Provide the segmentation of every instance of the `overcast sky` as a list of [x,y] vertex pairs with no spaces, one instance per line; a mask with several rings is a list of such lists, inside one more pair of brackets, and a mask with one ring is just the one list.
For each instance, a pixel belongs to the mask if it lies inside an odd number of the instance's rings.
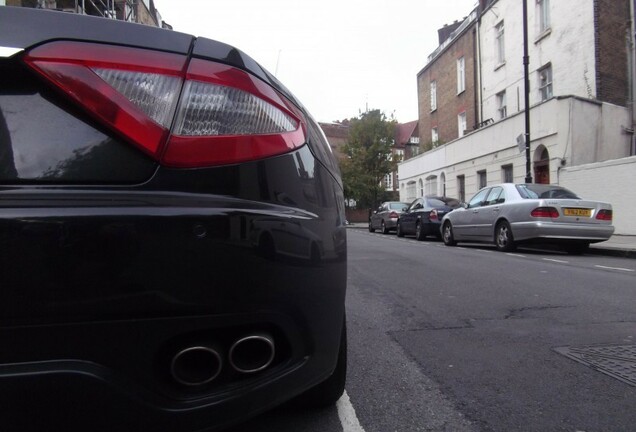
[[425,66],[427,56],[438,46],[437,29],[467,16],[476,4],[477,0],[155,0],[155,5],[166,22],[173,26],[174,30],[219,40],[242,50],[279,78],[301,101],[318,121],[326,122],[355,117],[367,107],[380,109],[390,116],[392,112],[400,123],[417,119],[417,93],[416,74]]

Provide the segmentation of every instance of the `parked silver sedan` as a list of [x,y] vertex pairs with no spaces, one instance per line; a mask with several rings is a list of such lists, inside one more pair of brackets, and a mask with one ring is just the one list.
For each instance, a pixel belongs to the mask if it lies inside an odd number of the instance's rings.
[[372,214],[369,219],[369,224],[368,228],[370,232],[375,232],[376,229],[381,230],[383,234],[387,234],[391,231],[396,229],[398,217],[407,209],[409,205],[408,203],[393,201],[389,201],[381,204]]
[[604,241],[610,238],[614,231],[612,223],[612,206],[606,203],[582,199],[572,192],[560,186],[541,184],[518,184],[506,183],[486,187],[480,190],[468,203],[444,216],[441,226],[442,239],[447,246],[452,246],[461,241],[494,243],[499,251],[513,251],[519,243],[556,243],[569,253],[578,254],[585,252],[589,244]]

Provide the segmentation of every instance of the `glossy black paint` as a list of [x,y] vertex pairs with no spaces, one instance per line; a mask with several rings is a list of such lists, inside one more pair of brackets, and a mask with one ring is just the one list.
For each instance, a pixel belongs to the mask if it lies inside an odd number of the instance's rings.
[[[343,194],[337,168],[312,120],[308,120],[308,143],[289,154],[247,163],[212,168],[176,169],[154,165],[142,175],[118,180],[108,171],[99,179],[32,176],[28,179],[5,174],[0,185],[0,365],[0,419],[4,430],[211,430],[242,419],[288,400],[328,378],[336,366],[343,322],[346,281],[346,239]],[[4,7],[0,9],[0,45],[25,47],[56,36],[186,51],[195,39],[177,33],[103,20],[50,12]],[[273,365],[258,374],[242,375],[225,366],[217,380],[196,388],[178,385],[169,374],[171,357],[184,347],[201,344],[216,348],[224,356],[235,339],[256,332],[268,332],[277,344]],[[89,134],[103,134],[117,146],[125,146],[51,94],[39,89],[32,93],[86,128]],[[0,149],[13,159],[21,150],[13,144],[11,132],[0,136]],[[46,141],[56,134],[55,128],[33,128],[33,140]],[[104,166],[120,164],[118,153],[103,152],[99,159]],[[32,22],[39,23],[31,36],[8,35],[30,26]],[[0,110],[8,117],[3,99],[11,92],[4,87],[0,95]],[[210,49],[201,55],[214,56],[214,41],[204,41]],[[252,60],[244,62],[247,69],[253,69]],[[138,158],[134,151],[123,159]]]
[[[401,214],[398,223],[399,227],[398,232],[399,235],[417,235],[418,229],[421,231],[418,240],[422,240],[427,236],[441,237],[440,228],[440,222],[443,216],[459,206],[459,201],[451,198],[428,196],[416,199],[409,205],[407,210]],[[437,213],[437,219],[431,219],[431,213],[434,209]]]

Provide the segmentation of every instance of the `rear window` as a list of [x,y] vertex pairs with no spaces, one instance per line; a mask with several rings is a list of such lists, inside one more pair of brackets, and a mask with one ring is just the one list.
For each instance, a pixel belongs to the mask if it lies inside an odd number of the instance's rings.
[[83,113],[61,99],[29,71],[13,61],[1,60],[0,65],[0,123],[0,184],[76,184],[96,183],[133,184],[145,181],[151,177],[157,164],[135,148],[101,130]]
[[460,202],[457,199],[445,197],[437,197],[435,198],[429,198],[428,200],[429,206],[434,207],[439,207],[448,206],[452,208],[456,208],[460,206]]
[[579,199],[581,198],[568,189],[559,186],[540,184],[520,184],[522,185],[515,185],[522,198],[527,199]]
[[398,203],[389,203],[389,209],[392,210],[401,210],[404,208],[409,206],[409,204],[397,202]]

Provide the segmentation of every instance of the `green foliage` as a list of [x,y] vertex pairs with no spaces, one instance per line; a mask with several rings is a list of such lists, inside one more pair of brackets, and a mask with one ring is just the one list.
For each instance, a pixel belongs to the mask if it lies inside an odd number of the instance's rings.
[[361,114],[358,118],[350,119],[350,127],[349,140],[342,148],[345,158],[341,164],[345,198],[356,200],[358,208],[375,208],[386,194],[383,182],[385,176],[396,170],[399,156],[392,154],[392,150],[397,122],[393,118],[388,119],[384,113],[379,110],[372,110]]

